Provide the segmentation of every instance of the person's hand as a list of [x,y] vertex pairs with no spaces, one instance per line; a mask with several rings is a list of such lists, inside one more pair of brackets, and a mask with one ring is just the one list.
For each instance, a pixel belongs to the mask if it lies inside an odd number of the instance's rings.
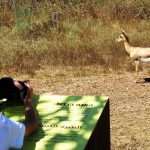
[[31,82],[26,82],[28,83],[25,83],[28,88],[27,95],[26,99],[25,97],[25,103],[24,101],[25,105],[27,103],[32,103],[33,99],[33,89],[30,83]]
[[28,83],[27,81],[26,85],[28,88],[28,99],[33,100],[33,89],[29,81]]

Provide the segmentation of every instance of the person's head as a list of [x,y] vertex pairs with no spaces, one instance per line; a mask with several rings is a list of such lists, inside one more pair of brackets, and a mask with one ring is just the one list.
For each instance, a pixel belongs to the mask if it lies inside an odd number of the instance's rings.
[[19,89],[17,89],[19,88],[15,86],[14,81],[12,78],[6,77],[4,77],[0,79],[0,99],[4,99],[4,98],[8,100],[6,101],[10,101],[13,102],[11,101],[17,102],[15,101],[19,102],[20,101],[21,103],[21,98]]

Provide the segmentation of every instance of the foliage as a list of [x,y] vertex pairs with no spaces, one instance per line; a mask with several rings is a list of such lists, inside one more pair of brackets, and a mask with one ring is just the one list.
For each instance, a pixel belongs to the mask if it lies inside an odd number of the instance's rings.
[[[127,0],[123,1],[119,0],[92,0],[94,1],[86,0],[78,0],[74,1],[68,0],[61,1],[51,0],[52,1],[44,0],[45,1],[37,0],[33,1],[29,0],[25,1],[16,1],[15,0],[20,19],[18,19],[21,28],[16,34],[15,24],[16,26],[14,10],[12,1],[6,0],[8,1],[1,1],[0,4],[1,19],[0,26],[0,53],[1,57],[0,64],[0,69],[3,71],[11,69],[16,72],[17,71],[25,72],[32,74],[41,67],[46,66],[54,67],[61,66],[73,66],[81,68],[87,66],[101,66],[105,72],[106,71],[114,70],[118,71],[123,69],[130,70],[131,61],[127,61],[128,56],[124,50],[122,44],[114,44],[115,40],[123,29],[128,33],[131,38],[131,43],[135,45],[149,46],[150,23],[149,21],[150,17],[149,6],[150,2],[147,0],[136,0],[136,4],[134,0]],[[59,12],[58,21],[53,22],[51,16],[53,12]]]

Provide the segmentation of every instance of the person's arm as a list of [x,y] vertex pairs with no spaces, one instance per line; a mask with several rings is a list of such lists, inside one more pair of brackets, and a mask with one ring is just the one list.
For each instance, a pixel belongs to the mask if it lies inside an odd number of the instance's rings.
[[36,110],[33,105],[32,101],[33,99],[33,89],[29,86],[28,85],[29,90],[29,94],[25,102],[24,102],[25,118],[25,125],[26,129],[25,132],[25,136],[27,136],[35,131],[38,127],[38,118]]
[[38,125],[37,113],[32,103],[33,102],[27,102],[25,105],[25,128],[26,126],[25,136],[27,136],[33,132],[37,129]]

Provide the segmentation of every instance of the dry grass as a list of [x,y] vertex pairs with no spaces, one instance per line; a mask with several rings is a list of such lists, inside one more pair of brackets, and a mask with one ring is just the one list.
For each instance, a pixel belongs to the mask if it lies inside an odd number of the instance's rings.
[[[76,67],[77,72],[81,73],[80,68],[92,66],[102,68],[101,72],[120,71],[126,70],[133,71],[133,67],[132,63],[124,49],[123,45],[113,43],[123,29],[128,33],[131,38],[131,42],[135,45],[149,46],[150,36],[150,24],[147,20],[149,17],[147,11],[148,11],[147,7],[148,1],[141,2],[139,1],[135,5],[132,0],[126,2],[116,1],[107,1],[107,5],[103,2],[94,1],[90,4],[88,0],[81,4],[80,1],[74,1],[77,2],[72,4],[65,1],[63,5],[58,1],[53,3],[48,1],[31,3],[31,0],[27,3],[20,1],[16,1],[16,5],[23,18],[18,21],[25,23],[20,25],[20,29],[16,32],[14,15],[11,3],[5,3],[1,2],[1,13],[2,11],[0,26],[1,24],[0,33],[0,53],[1,57],[0,64],[0,68],[2,72],[14,72],[26,73],[32,75],[34,75],[36,71],[42,69],[47,66],[50,68],[59,68],[62,66],[67,69]],[[55,11],[60,13],[59,21],[57,25],[52,24],[50,14]],[[127,10],[126,17],[123,15]]]

